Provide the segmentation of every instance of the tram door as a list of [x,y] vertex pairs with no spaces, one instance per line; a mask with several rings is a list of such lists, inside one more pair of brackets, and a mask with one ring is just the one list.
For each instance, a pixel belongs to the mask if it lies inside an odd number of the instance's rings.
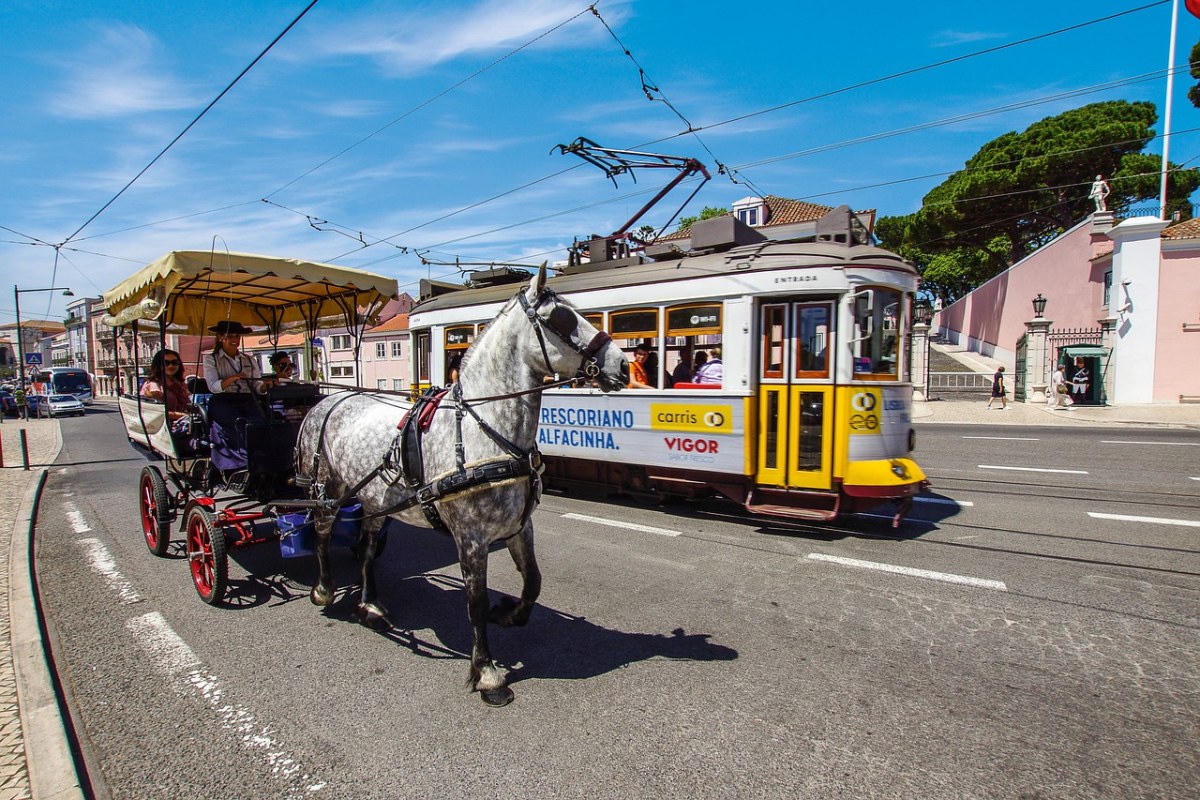
[[832,483],[833,439],[832,433],[833,405],[834,301],[793,301],[765,304],[760,307],[759,418],[757,482],[762,485],[801,489],[831,489]]

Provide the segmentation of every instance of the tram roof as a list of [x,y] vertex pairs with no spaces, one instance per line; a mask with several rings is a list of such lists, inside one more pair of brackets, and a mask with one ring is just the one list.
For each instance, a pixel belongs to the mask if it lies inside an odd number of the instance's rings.
[[200,251],[173,251],[154,261],[105,293],[103,300],[108,310],[107,325],[123,325],[136,320],[155,320],[166,311],[169,324],[183,332],[201,334],[221,320],[232,319],[246,324],[276,328],[283,324],[314,320],[379,303],[398,296],[398,284],[394,279],[361,270],[315,262],[253,254]]
[[[789,241],[785,242],[768,242],[736,248],[723,252],[686,255],[678,259],[631,264],[626,260],[584,265],[580,271],[571,271],[548,279],[548,286],[557,292],[567,295],[578,292],[672,282],[738,273],[771,271],[780,269],[874,267],[917,275],[916,267],[890,251],[870,245],[848,246],[834,243]],[[500,285],[450,291],[422,300],[411,309],[411,314],[505,301],[517,291],[513,284]]]

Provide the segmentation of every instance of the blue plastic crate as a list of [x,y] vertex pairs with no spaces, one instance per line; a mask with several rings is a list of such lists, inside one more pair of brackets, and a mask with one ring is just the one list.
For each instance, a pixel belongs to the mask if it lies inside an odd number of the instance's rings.
[[277,519],[277,528],[280,535],[280,549],[282,557],[289,558],[310,555],[314,554],[315,529],[309,512],[282,514]]

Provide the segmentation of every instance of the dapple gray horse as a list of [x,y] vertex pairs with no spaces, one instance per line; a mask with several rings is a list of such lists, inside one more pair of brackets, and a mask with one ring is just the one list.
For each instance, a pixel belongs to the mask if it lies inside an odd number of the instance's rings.
[[[359,540],[362,586],[358,614],[364,624],[385,628],[387,612],[377,600],[372,566],[380,531],[388,515],[419,527],[442,523],[456,541],[473,632],[469,685],[490,705],[505,705],[513,698],[505,672],[497,667],[490,654],[486,627],[489,619],[502,625],[524,625],[539,594],[541,577],[535,558],[531,514],[540,494],[536,437],[545,378],[582,374],[607,392],[625,387],[630,369],[622,351],[547,287],[544,264],[535,279],[515,296],[476,339],[460,365],[458,383],[438,407],[420,445],[423,475],[416,476],[424,491],[416,497],[400,466],[413,460],[399,456],[398,408],[366,394],[332,395],[312,409],[303,422],[296,449],[298,482],[311,481],[313,497],[322,502],[315,514],[319,578],[311,593],[312,603],[325,606],[335,599],[329,564],[329,540],[337,502],[355,493],[365,516]],[[507,598],[488,612],[487,559],[490,544],[503,539],[524,581],[520,601]]]

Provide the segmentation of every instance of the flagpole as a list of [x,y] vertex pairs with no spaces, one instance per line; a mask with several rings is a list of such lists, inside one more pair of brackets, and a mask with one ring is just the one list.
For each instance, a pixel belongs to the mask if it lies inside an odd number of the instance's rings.
[[1168,194],[1169,150],[1170,140],[1172,104],[1179,0],[1174,0],[1172,7],[1172,18],[1170,32],[1170,40],[1165,103],[1164,108],[1164,125],[1160,196],[1160,219],[1168,220],[1167,198]]

